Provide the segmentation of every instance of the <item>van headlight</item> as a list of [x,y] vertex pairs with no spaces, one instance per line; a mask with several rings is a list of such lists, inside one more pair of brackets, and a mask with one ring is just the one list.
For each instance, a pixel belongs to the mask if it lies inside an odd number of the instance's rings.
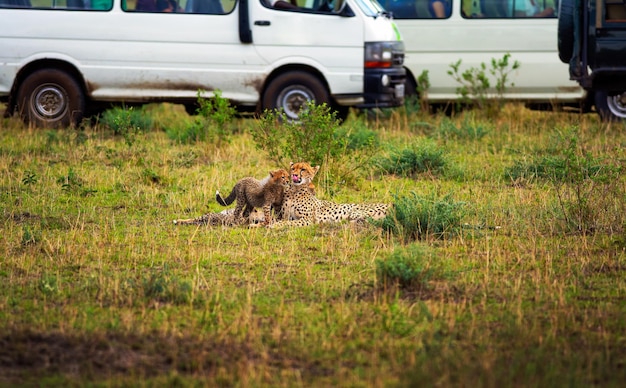
[[404,55],[404,43],[400,41],[390,41],[388,42],[365,42],[365,68],[388,68],[394,66],[402,66]]

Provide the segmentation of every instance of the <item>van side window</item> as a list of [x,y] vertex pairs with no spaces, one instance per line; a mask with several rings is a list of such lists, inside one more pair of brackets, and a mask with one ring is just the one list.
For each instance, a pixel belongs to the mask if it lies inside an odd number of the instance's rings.
[[112,9],[113,0],[32,0],[0,0],[0,8],[24,8],[41,9],[70,10],[90,10],[107,11]]
[[178,13],[201,14],[214,14],[219,15],[231,12],[235,5],[235,1],[226,1],[229,7],[225,7],[221,0],[122,0],[122,8],[124,11],[166,13]]
[[[266,7],[269,8],[288,10],[292,9],[293,10],[302,8],[303,9],[307,7],[303,6],[301,8],[296,0],[261,0],[261,4]],[[316,1],[318,9],[321,5],[321,1]],[[313,6],[309,6],[309,10],[313,10]]]
[[626,3],[622,0],[606,0],[605,7],[605,20],[608,22],[622,22],[620,23],[626,22]]
[[462,0],[462,14],[464,18],[544,18],[542,17],[552,18],[556,18],[556,9],[555,0]]
[[449,18],[451,14],[453,0],[381,0],[380,2],[386,10],[392,13],[394,19],[420,19]]
[[335,0],[258,0],[264,7],[274,9],[307,12],[311,12],[334,13]]
[[0,8],[30,8],[31,6],[30,0],[0,0]]

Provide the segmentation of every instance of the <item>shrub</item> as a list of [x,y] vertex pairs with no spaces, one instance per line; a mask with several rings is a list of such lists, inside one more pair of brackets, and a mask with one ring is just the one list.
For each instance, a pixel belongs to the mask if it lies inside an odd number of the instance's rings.
[[432,259],[432,254],[425,246],[414,244],[397,248],[385,259],[377,259],[375,263],[377,284],[379,288],[392,288],[396,286],[402,289],[425,289],[432,274],[429,264]]
[[132,146],[136,140],[138,133],[149,131],[152,127],[153,123],[151,117],[147,114],[143,108],[139,109],[122,107],[115,107],[104,112],[100,120],[103,125],[112,130],[117,135],[123,136],[128,146]]
[[440,238],[457,233],[461,226],[461,221],[465,214],[465,203],[454,201],[449,194],[441,198],[436,198],[434,194],[429,197],[422,197],[413,192],[406,196],[395,196],[394,205],[389,213],[384,219],[373,222],[385,230],[401,237],[405,242],[424,239],[428,237]]
[[[504,103],[504,94],[507,88],[515,84],[509,82],[509,75],[520,67],[520,63],[517,61],[509,62],[511,55],[507,53],[500,59],[491,58],[491,66],[488,70],[486,63],[481,63],[479,67],[471,67],[460,73],[461,59],[450,65],[451,70],[448,70],[448,74],[461,85],[456,89],[461,104],[468,105],[481,109],[486,109],[488,114],[492,115],[498,114]],[[487,73],[494,77],[495,85],[495,94],[490,96],[491,82]]]
[[434,141],[426,140],[407,148],[397,151],[393,151],[390,156],[380,159],[375,162],[382,173],[387,174],[394,174],[406,177],[414,177],[419,174],[424,173],[431,173],[435,174],[443,171],[446,164],[444,154],[444,150],[438,146]]
[[23,185],[32,185],[36,184],[38,180],[37,176],[34,172],[27,170],[26,170],[21,181]]
[[187,144],[198,142],[207,142],[220,144],[222,142],[229,142],[231,136],[234,132],[232,125],[236,114],[236,109],[230,105],[229,101],[221,96],[221,91],[216,90],[213,97],[206,99],[201,97],[201,91],[198,91],[197,98],[198,106],[197,111],[198,115],[194,116],[193,122],[178,128],[171,128],[165,131],[169,138],[180,143]]
[[345,124],[334,131],[334,136],[337,141],[343,144],[348,151],[354,151],[371,147],[378,147],[380,143],[379,137],[377,132],[368,128],[364,121],[354,120],[351,125]]
[[624,195],[621,188],[617,183],[621,167],[595,157],[581,147],[579,137],[578,130],[575,128],[556,135],[551,145],[544,150],[540,150],[526,160],[518,161],[505,170],[505,176],[517,185],[538,180],[542,180],[553,185],[556,193],[555,208],[554,212],[556,220],[553,224],[560,225],[565,232],[586,233],[591,233],[601,228],[603,222],[607,224],[607,228],[614,230],[621,230],[623,220],[609,209],[614,205],[610,202]]
[[580,184],[588,180],[596,182],[605,182],[613,180],[619,172],[619,167],[610,164],[592,155],[579,146],[579,136],[577,128],[563,133],[558,133],[553,141],[553,144],[544,150],[540,150],[526,159],[515,161],[512,166],[506,168],[504,173],[506,178],[518,183],[540,179],[557,184],[563,183]]
[[340,124],[335,112],[326,104],[316,105],[312,103],[307,103],[300,113],[299,121],[290,121],[284,113],[277,110],[272,111],[266,110],[260,119],[258,125],[251,130],[257,149],[267,152],[270,159],[283,166],[287,165],[293,161],[306,161],[314,165],[327,165],[331,159],[338,157],[345,150],[346,139],[335,135],[336,130]]
[[452,139],[456,140],[473,141],[480,140],[490,132],[486,125],[474,122],[466,118],[458,127],[453,121],[445,117],[441,122],[441,123],[433,133],[431,136],[445,141]]
[[74,191],[82,188],[84,181],[78,176],[74,170],[70,167],[68,171],[67,175],[59,177],[57,180],[57,182],[61,187],[63,191]]

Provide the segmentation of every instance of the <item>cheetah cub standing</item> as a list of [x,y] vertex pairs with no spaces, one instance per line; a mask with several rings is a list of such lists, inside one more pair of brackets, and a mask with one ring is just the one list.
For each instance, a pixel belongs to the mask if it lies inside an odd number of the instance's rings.
[[[237,202],[234,213],[235,221],[239,223],[245,222],[254,208],[263,207],[264,219],[263,224],[267,226],[271,223],[271,208],[280,209],[283,201],[284,191],[289,185],[289,174],[285,169],[280,169],[275,171],[270,172],[268,176],[260,181],[252,177],[245,177],[238,181],[229,195],[224,199],[218,191],[216,191],[216,201],[223,206],[229,206],[235,199]],[[280,214],[276,216],[280,219]]]

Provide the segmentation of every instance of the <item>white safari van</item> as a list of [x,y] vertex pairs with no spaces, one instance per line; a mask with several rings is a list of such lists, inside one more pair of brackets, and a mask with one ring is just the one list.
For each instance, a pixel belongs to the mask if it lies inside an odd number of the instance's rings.
[[110,103],[178,102],[193,107],[199,90],[208,98],[217,91],[239,109],[259,112],[265,109],[281,108],[293,119],[306,100],[330,104],[344,117],[349,107],[391,107],[403,104],[405,77],[404,46],[397,28],[375,0],[290,0],[136,0],[0,0],[0,100],[7,103],[6,115],[18,114],[34,126],[60,126],[75,125],[85,116]]
[[509,80],[514,86],[506,88],[503,98],[539,104],[552,103],[577,106],[582,103],[585,96],[583,89],[569,78],[568,67],[560,61],[557,48],[558,0],[380,0],[382,5],[391,13],[402,34],[406,50],[405,66],[408,70],[406,93],[415,93],[416,81],[422,72],[427,71],[431,86],[428,90],[428,100],[434,103],[455,100],[459,97],[456,91],[460,84],[447,72],[451,70],[450,65],[461,60],[459,74],[470,68],[480,69],[481,63],[486,65],[486,70],[493,92],[496,78],[489,73],[492,59],[499,60],[509,53],[509,62],[518,61],[521,67],[511,73]]

